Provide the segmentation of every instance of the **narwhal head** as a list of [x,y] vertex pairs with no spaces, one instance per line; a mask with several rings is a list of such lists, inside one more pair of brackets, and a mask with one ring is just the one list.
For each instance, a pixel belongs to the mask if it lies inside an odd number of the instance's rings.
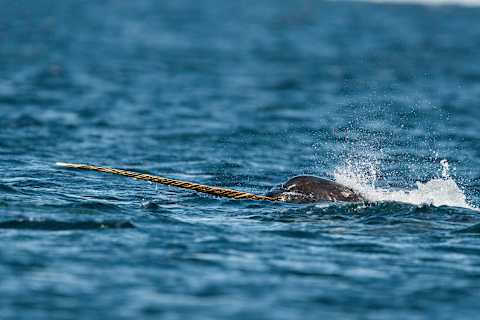
[[363,197],[351,189],[333,181],[315,176],[297,176],[284,183],[277,186],[265,195],[287,202],[300,203],[310,203],[326,201],[337,202],[335,201],[354,202],[364,201]]

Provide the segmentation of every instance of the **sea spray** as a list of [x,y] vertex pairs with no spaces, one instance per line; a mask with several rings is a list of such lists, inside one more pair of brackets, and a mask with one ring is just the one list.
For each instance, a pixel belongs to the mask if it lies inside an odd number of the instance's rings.
[[459,207],[471,209],[476,209],[468,203],[465,195],[454,180],[449,174],[449,165],[446,159],[440,161],[441,169],[440,176],[423,183],[418,181],[416,183],[416,188],[410,189],[392,189],[380,188],[375,185],[378,175],[378,167],[374,162],[370,167],[363,162],[357,165],[348,160],[344,165],[335,170],[334,176],[336,181],[349,187],[359,192],[368,200],[374,202],[392,201],[421,205],[446,206]]

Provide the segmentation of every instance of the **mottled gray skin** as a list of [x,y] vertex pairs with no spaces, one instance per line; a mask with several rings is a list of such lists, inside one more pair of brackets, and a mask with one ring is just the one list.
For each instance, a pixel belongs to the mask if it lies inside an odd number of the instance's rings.
[[349,188],[333,181],[315,176],[297,176],[278,186],[271,190],[266,196],[277,197],[286,202],[299,203],[312,203],[326,201],[335,202],[339,201],[348,202],[361,202],[366,200],[361,195]]

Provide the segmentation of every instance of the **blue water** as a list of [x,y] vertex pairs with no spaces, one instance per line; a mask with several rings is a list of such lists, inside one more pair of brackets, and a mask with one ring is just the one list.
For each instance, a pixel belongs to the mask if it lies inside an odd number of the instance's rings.
[[[480,206],[480,8],[308,1],[0,1],[0,319],[445,319],[475,319],[480,311],[480,214],[475,208]],[[58,160],[116,167],[261,194],[296,174],[312,174],[334,178],[364,193],[371,200],[366,204],[333,204],[299,205],[222,199],[105,174],[67,170],[54,166]]]

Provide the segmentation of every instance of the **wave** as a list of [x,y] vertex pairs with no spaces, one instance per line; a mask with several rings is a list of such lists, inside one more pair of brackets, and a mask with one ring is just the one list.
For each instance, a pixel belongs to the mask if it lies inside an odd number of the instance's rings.
[[457,233],[477,234],[480,234],[480,223],[476,224],[471,226],[457,231]]
[[3,184],[0,183],[0,193],[18,193],[18,191],[14,188],[10,186]]
[[409,189],[387,189],[376,187],[375,184],[378,174],[378,170],[375,163],[363,164],[356,164],[352,162],[348,162],[335,170],[335,179],[336,181],[349,187],[362,194],[368,201],[375,202],[399,202],[417,205],[447,206],[465,208],[473,210],[479,210],[469,204],[464,193],[454,180],[449,174],[449,165],[447,159],[440,162],[442,169],[441,176],[423,183],[417,181],[415,188]]

